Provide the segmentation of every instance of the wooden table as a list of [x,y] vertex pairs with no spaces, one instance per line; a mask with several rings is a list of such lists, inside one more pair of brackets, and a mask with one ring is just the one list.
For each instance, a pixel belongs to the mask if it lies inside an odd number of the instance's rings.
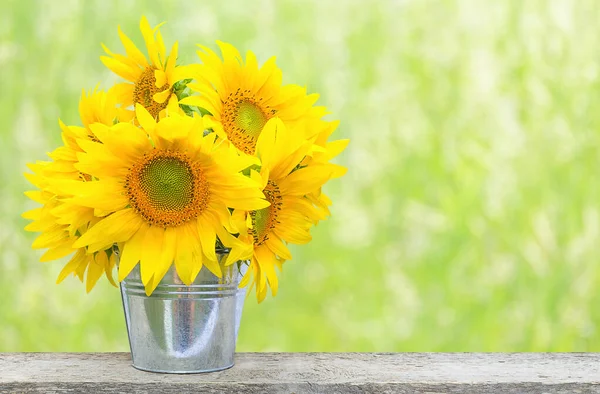
[[0,353],[0,392],[111,393],[300,393],[488,393],[600,393],[600,353],[522,353],[514,354],[492,353],[391,353],[387,354],[365,353],[239,353],[236,357],[236,365],[231,369],[211,374],[173,375],[142,372],[131,367],[129,353]]

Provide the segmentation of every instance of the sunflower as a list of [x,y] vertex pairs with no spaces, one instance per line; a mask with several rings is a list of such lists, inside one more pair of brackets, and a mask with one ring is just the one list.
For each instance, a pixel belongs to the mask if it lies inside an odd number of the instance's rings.
[[[237,149],[249,155],[254,155],[258,139],[266,123],[275,116],[282,120],[287,126],[293,126],[307,117],[320,118],[325,112],[324,107],[312,107],[318,98],[317,94],[307,95],[305,89],[296,85],[281,85],[282,77],[280,69],[276,66],[274,57],[268,60],[260,69],[255,56],[251,51],[247,51],[245,64],[239,53],[232,45],[218,41],[223,60],[208,48],[201,46],[198,54],[203,64],[190,66],[193,70],[192,77],[196,80],[187,85],[191,90],[201,94],[184,98],[179,103],[203,108],[209,112],[206,125],[214,130],[221,138],[229,140]],[[310,138],[315,134],[310,132],[303,137]]]
[[292,257],[285,243],[306,244],[311,240],[310,229],[315,222],[325,218],[322,212],[314,206],[306,196],[319,190],[322,185],[331,178],[334,168],[327,163],[312,163],[307,166],[299,166],[310,150],[314,142],[300,137],[302,133],[287,128],[279,118],[272,118],[265,126],[257,142],[257,152],[262,164],[260,172],[252,171],[250,177],[262,185],[264,195],[271,205],[262,209],[251,211],[234,210],[233,217],[237,228],[247,230],[241,231],[238,237],[242,244],[233,246],[232,254],[251,259],[250,268],[239,286],[247,285],[252,275],[253,281],[250,287],[256,286],[257,299],[260,303],[265,297],[268,283],[274,296],[277,292],[278,282],[275,267],[281,268],[284,262]]
[[52,192],[47,179],[43,174],[52,163],[46,162],[40,162],[27,165],[34,173],[25,173],[26,178],[40,190],[26,192],[27,196],[43,206],[26,212],[21,216],[32,221],[25,229],[29,231],[42,232],[32,244],[33,249],[48,248],[39,261],[45,262],[65,257],[74,254],[59,274],[57,283],[62,282],[69,274],[73,273],[83,282],[85,278],[87,292],[91,291],[101,276],[105,274],[111,283],[116,286],[112,273],[116,260],[112,250],[100,250],[93,254],[87,254],[84,248],[76,250],[73,246],[80,234],[85,232],[89,226],[99,219],[93,217],[93,210],[64,203],[57,195]]
[[[187,78],[188,66],[175,66],[178,54],[178,42],[174,43],[171,52],[167,55],[163,39],[158,26],[151,28],[146,18],[141,17],[140,28],[146,44],[149,60],[145,56],[125,34],[118,28],[119,35],[127,55],[115,54],[102,44],[104,50],[108,56],[101,56],[102,63],[116,74],[128,81],[114,86],[118,90],[119,102],[126,108],[138,104],[142,105],[154,118],[161,117],[168,105],[177,106],[177,97],[172,86],[177,82]],[[134,110],[129,110],[132,114]]]
[[112,89],[107,92],[95,90],[89,93],[83,92],[79,106],[80,117],[84,127],[68,126],[61,122],[63,145],[49,154],[52,161],[27,165],[33,173],[26,173],[26,177],[38,190],[25,193],[33,200],[42,204],[42,207],[25,212],[22,216],[33,221],[25,230],[42,233],[33,244],[33,248],[48,248],[41,258],[42,262],[58,259],[75,253],[65,266],[59,275],[57,283],[62,282],[71,272],[79,277],[82,282],[85,277],[87,293],[91,290],[104,272],[110,282],[116,286],[111,273],[115,264],[115,257],[110,247],[92,254],[87,254],[84,248],[73,248],[73,243],[92,225],[99,220],[94,215],[94,209],[70,204],[62,200],[62,196],[51,186],[51,179],[69,180],[80,183],[91,181],[91,176],[74,167],[78,163],[77,154],[83,152],[79,145],[79,141],[98,141],[89,126],[94,123],[112,125],[120,115],[127,117],[127,114],[120,113],[116,107],[115,91]]
[[[305,121],[309,124],[305,126],[313,130],[317,130],[317,136],[311,150],[303,160],[300,166],[311,166],[315,164],[327,164],[332,171],[331,178],[337,178],[342,176],[347,172],[347,168],[339,165],[328,163],[343,151],[349,143],[348,139],[328,141],[329,138],[339,125],[339,121],[325,121],[313,118]],[[329,207],[332,203],[330,199],[319,189],[306,195],[306,198],[323,212],[326,217],[330,215]]]
[[110,127],[100,124],[91,125],[92,130],[100,142],[82,141],[83,154],[78,155],[80,162],[76,167],[99,180],[93,182],[55,181],[56,188],[72,197],[65,201],[109,213],[74,243],[74,247],[86,247],[89,254],[118,243],[121,250],[118,279],[122,281],[139,262],[142,280],[148,295],[152,293],[173,262],[182,281],[187,284],[191,283],[203,265],[216,275],[221,277],[221,269],[215,253],[216,236],[232,228],[229,208],[248,210],[262,209],[269,205],[256,182],[239,173],[253,162],[240,156],[229,145],[215,143],[215,134],[203,135],[204,125],[200,116],[190,117],[173,114],[156,122],[153,116],[138,103],[136,113],[141,129],[130,123],[120,123]]
[[95,90],[88,93],[83,92],[79,104],[79,112],[83,127],[77,126],[67,126],[61,120],[59,123],[62,133],[63,146],[59,147],[49,154],[50,158],[54,160],[44,169],[46,175],[55,178],[60,178],[90,180],[89,175],[81,172],[75,168],[75,164],[78,163],[77,154],[84,151],[79,146],[79,140],[87,140],[98,141],[90,128],[90,124],[99,123],[107,125],[111,125],[119,120],[123,122],[131,120],[131,116],[127,113],[117,108],[117,90],[113,88],[107,92]]

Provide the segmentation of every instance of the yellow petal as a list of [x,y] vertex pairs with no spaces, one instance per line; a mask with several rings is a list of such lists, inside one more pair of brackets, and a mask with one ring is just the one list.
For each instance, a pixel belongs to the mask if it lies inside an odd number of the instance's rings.
[[230,251],[225,262],[226,266],[230,265],[238,261],[243,260],[247,260],[251,258],[253,253],[253,244],[244,242],[239,238],[237,238],[228,233],[223,227],[217,228],[217,234],[219,238],[225,247],[229,249]]
[[270,170],[272,179],[278,179],[287,175],[299,163],[300,163],[312,145],[305,140],[296,135],[292,130],[287,128],[279,118],[273,118],[268,121],[260,135],[257,142],[257,153],[261,160],[262,166],[266,167]]
[[[131,110],[122,107],[118,107],[116,111],[117,113],[117,117],[120,122],[131,122],[135,117],[135,112]],[[132,96],[132,101],[129,103],[125,103],[123,104],[129,106],[133,104],[133,98]]]
[[276,296],[278,289],[278,279],[275,270],[275,262],[274,264],[275,256],[265,247],[263,246],[256,249],[255,254],[256,259],[260,266],[262,272],[264,272],[272,292],[272,296]]
[[312,141],[305,141],[302,145],[288,155],[283,157],[281,161],[274,167],[270,175],[271,179],[281,179],[289,174],[302,162],[304,157],[306,156],[312,145]]
[[284,244],[280,238],[273,234],[266,240],[266,244],[269,249],[278,256],[286,260],[291,260],[292,256],[288,248]]
[[114,96],[116,101],[124,106],[128,106],[133,104],[133,97],[134,85],[130,83],[125,82],[119,83],[114,85],[110,90]]
[[35,220],[39,219],[41,214],[43,210],[43,208],[37,208],[24,212],[21,216],[22,218],[31,220]]
[[282,194],[298,195],[301,196],[308,194],[317,190],[331,178],[332,170],[326,165],[316,165],[308,167],[302,168],[292,173],[288,176],[280,181],[278,185]]
[[178,100],[176,95],[172,94],[169,98],[169,101],[166,110],[168,115],[171,116],[171,115],[181,113]]
[[256,57],[252,51],[248,50],[246,54],[245,77],[250,91],[257,91],[260,86],[256,86],[257,79],[258,73],[258,65]]
[[156,256],[156,270],[153,275],[151,283],[146,288],[146,294],[152,294],[171,266],[175,257],[177,236],[177,232],[176,228],[170,227],[164,231],[162,247],[160,255]]
[[55,226],[54,228],[47,231],[39,235],[36,239],[32,244],[32,249],[47,248],[51,248],[59,246],[66,241],[68,237],[68,233],[64,230],[63,226]]
[[73,197],[63,199],[68,203],[96,209],[113,212],[120,210],[128,205],[129,201],[126,195],[124,195],[124,187],[117,182],[110,180],[102,180],[104,181],[82,182],[74,181],[70,182],[66,181],[63,182],[53,181],[53,188],[58,195],[67,196],[72,195]]
[[148,296],[148,293],[150,281],[156,272],[160,262],[159,257],[161,253],[165,230],[162,228],[154,226],[150,226],[147,231],[144,241],[144,247],[141,253],[140,270],[142,282],[146,287],[146,292]]
[[331,177],[332,179],[341,177],[346,174],[348,169],[345,167],[335,164],[328,163],[327,166],[328,166],[330,171],[331,171]]
[[213,261],[218,261],[215,253],[216,235],[214,227],[209,220],[199,218],[197,221],[198,228],[198,232],[204,255],[206,256],[206,258]]
[[[178,55],[178,42],[175,42],[170,53],[166,64],[165,71],[167,76],[172,77],[175,69],[175,66]],[[169,80],[171,87],[174,82],[177,82],[177,80]],[[157,87],[160,87],[164,85],[158,85],[157,83]]]
[[124,34],[119,26],[118,28],[119,36],[128,56],[134,60],[137,64],[144,68],[148,67],[148,63],[145,56],[142,53],[128,37]]
[[107,54],[112,58],[117,61],[125,65],[133,71],[139,69],[138,65],[136,64],[134,60],[126,56],[119,54],[114,53],[102,43],[101,44],[101,45],[106,54]]
[[[148,54],[153,65],[158,68],[162,68],[162,66],[159,57],[159,49],[154,37],[154,30],[150,26],[148,20],[143,16],[140,22],[140,29],[144,38],[146,45]],[[159,25],[154,29],[158,29]]]
[[277,236],[286,241],[290,243],[297,244],[301,245],[310,242],[312,238],[309,231],[300,227],[296,226],[277,226],[274,231]]
[[[105,267],[105,272],[106,276],[109,281],[114,287],[118,287],[114,280],[113,275],[113,269],[116,263],[116,258],[115,253],[112,253],[109,260],[108,264]],[[106,252],[102,252],[100,253],[104,253]]]
[[63,146],[62,146],[53,151],[49,155],[53,160],[57,160],[76,161],[77,159],[75,150],[69,147]]
[[350,139],[345,139],[343,140],[339,140],[328,142],[326,148],[327,154],[326,152],[325,159],[326,161],[330,160],[341,153],[346,148],[349,143]]
[[[193,224],[187,224],[176,228],[177,232],[177,246],[175,262],[177,273],[180,278],[185,284],[190,285],[195,277],[195,273],[199,272],[202,266],[202,259],[194,259],[194,255],[201,255],[202,253],[199,247],[199,240],[193,234]],[[195,263],[199,265],[199,267],[195,267]]]
[[38,203],[45,204],[47,200],[43,197],[43,193],[40,191],[28,191],[23,194],[32,200]]
[[204,257],[203,261],[203,265],[207,268],[216,276],[220,278],[222,278],[222,271],[218,261],[211,260]]
[[167,89],[163,91],[158,93],[155,93],[153,96],[154,101],[163,104],[167,99],[172,93],[170,89]]
[[257,96],[264,96],[270,90],[281,85],[281,70],[278,69],[276,65],[276,57],[271,57],[265,62],[259,71],[256,80],[256,86],[260,86],[257,91]]
[[223,69],[223,63],[217,54],[204,45],[197,45],[201,50],[197,51],[197,54],[201,61],[202,65],[197,66],[195,72],[195,79],[198,80],[205,74],[210,73],[210,80],[217,91],[224,91],[225,87],[223,84],[222,75],[224,74]]
[[57,284],[61,283],[69,274],[74,273],[81,263],[85,261],[87,257],[85,251],[81,249],[77,251],[77,252],[64,267],[59,274],[57,280]]
[[25,229],[26,231],[37,232],[44,232],[56,225],[56,218],[49,215],[45,215],[44,217],[33,222],[26,226]]
[[127,161],[134,162],[145,153],[149,151],[153,148],[145,132],[132,124],[126,123],[119,123],[110,128],[104,127],[99,124],[90,125],[91,131],[101,140],[108,150],[115,155],[120,155],[127,158]]
[[256,279],[256,292],[258,303],[261,303],[265,299],[267,291],[267,281],[263,271],[259,269],[259,274]]
[[130,239],[130,240],[124,243],[118,269],[118,280],[123,281],[129,274],[133,268],[137,265],[141,258],[143,247],[144,249],[144,241],[148,226],[144,223]]
[[[223,66],[226,70],[224,71],[230,70],[234,70],[236,66],[243,64],[243,59],[238,51],[233,45],[217,40],[217,44],[221,51],[223,58]],[[225,75],[234,75],[232,72]]]
[[243,287],[247,286],[252,276],[252,269],[249,268],[244,275],[241,280],[239,284],[239,288],[243,288]]
[[104,247],[106,248],[117,242],[126,242],[137,232],[143,223],[143,219],[131,208],[127,208],[114,213],[107,217],[102,219],[78,239],[72,246],[77,248],[94,244],[88,250],[88,254],[97,251]]
[[156,121],[154,118],[141,104],[137,103],[135,107],[136,113],[136,117],[138,121],[142,127],[148,134],[151,137],[153,141],[156,141],[156,136],[155,131],[156,125]]
[[82,283],[84,282],[84,276],[86,271],[88,267],[93,261],[93,255],[86,254],[83,259],[79,264],[75,271],[75,275],[79,278]]
[[43,254],[40,259],[41,262],[46,262],[62,258],[76,251],[77,250],[72,248],[72,242],[65,242],[55,247],[50,249]]
[[156,83],[155,81],[155,86],[158,88],[162,88],[167,82],[167,75],[164,71],[160,69],[156,69],[154,72]]
[[182,65],[180,66],[176,66],[172,73],[167,74],[170,80],[171,84],[175,82],[180,81],[185,79],[189,79],[193,78],[194,73],[196,65]]
[[[88,267],[86,282],[86,292],[89,293],[95,285],[100,277],[105,271],[104,266],[101,266],[98,262],[94,261]],[[105,252],[100,252],[102,253],[96,256],[102,255],[106,256]]]
[[154,30],[156,33],[156,44],[160,61],[161,66],[164,66],[166,62],[166,48],[163,39],[162,35],[159,29],[160,25],[156,27],[155,26]]
[[202,107],[203,107],[205,102],[205,99],[200,96],[189,96],[180,100],[179,103],[183,105]]
[[176,270],[179,277],[185,285],[191,285],[192,281],[193,281],[192,276],[193,267],[192,266],[192,252],[180,252],[177,257],[175,261]]
[[134,83],[137,79],[137,74],[134,69],[127,65],[119,61],[109,57],[105,56],[101,56],[101,60],[104,65],[116,74],[125,79]]

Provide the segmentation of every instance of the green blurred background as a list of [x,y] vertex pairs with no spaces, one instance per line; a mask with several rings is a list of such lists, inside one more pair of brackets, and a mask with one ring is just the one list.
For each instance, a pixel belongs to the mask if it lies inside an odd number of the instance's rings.
[[262,62],[276,54],[285,82],[306,85],[341,123],[336,136],[353,140],[338,162],[350,167],[347,176],[326,186],[334,202],[332,218],[315,228],[311,245],[291,249],[295,258],[284,266],[279,295],[258,306],[253,296],[246,303],[238,347],[239,351],[600,351],[600,183],[595,176],[600,164],[600,2],[593,0],[460,0],[298,1],[264,0],[157,1],[85,0],[55,1],[1,0],[0,13],[0,351],[129,351],[119,292],[103,280],[89,296],[75,277],[58,286],[53,283],[63,264],[37,262],[41,252],[29,249],[35,234],[24,233],[20,213],[35,206],[23,196],[25,163],[41,159],[60,142],[59,117],[69,124],[79,124],[77,105],[82,88],[106,87],[118,80],[100,63],[100,41],[123,53],[117,34],[118,25],[140,45],[139,18],[144,13],[152,24],[168,20],[162,31],[168,46],[179,39],[181,63],[196,61],[195,42],[216,48],[215,39],[230,41],[243,52],[251,48]]

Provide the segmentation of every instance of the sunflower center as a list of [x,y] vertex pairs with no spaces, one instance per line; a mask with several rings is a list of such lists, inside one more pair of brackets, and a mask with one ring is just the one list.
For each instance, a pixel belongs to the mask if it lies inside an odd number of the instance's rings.
[[146,190],[146,192],[149,202],[154,206],[164,210],[180,210],[189,204],[193,198],[192,183],[193,176],[191,169],[186,162],[177,159],[172,157],[162,157],[154,160],[142,169],[140,173],[140,182]]
[[162,103],[156,102],[153,97],[156,93],[162,92],[170,87],[168,83],[159,88],[157,86],[156,88],[155,67],[150,66],[145,69],[134,85],[133,96],[134,104],[138,103],[142,105],[152,116],[156,118],[162,110],[166,108],[168,104],[168,98]]
[[223,102],[223,112],[222,121],[224,130],[232,144],[242,151],[248,154],[253,155],[255,151],[256,142],[266,122],[277,112],[268,106],[262,104],[262,98],[257,99],[249,90],[242,91],[239,88],[235,93],[231,93],[227,99]]
[[254,104],[248,101],[243,101],[238,105],[235,120],[236,125],[248,134],[257,139],[267,121],[266,115],[262,111],[261,109]]
[[263,191],[266,198],[271,204],[269,207],[250,212],[252,223],[252,229],[248,231],[253,237],[255,245],[259,246],[268,240],[270,234],[278,223],[278,216],[282,203],[282,196],[279,188],[275,182],[269,180],[267,185]]
[[209,197],[209,185],[199,165],[191,160],[187,155],[181,152],[155,149],[145,155],[131,167],[126,179],[125,185],[130,204],[149,224],[164,227],[171,227],[178,226],[197,217],[208,205]]

